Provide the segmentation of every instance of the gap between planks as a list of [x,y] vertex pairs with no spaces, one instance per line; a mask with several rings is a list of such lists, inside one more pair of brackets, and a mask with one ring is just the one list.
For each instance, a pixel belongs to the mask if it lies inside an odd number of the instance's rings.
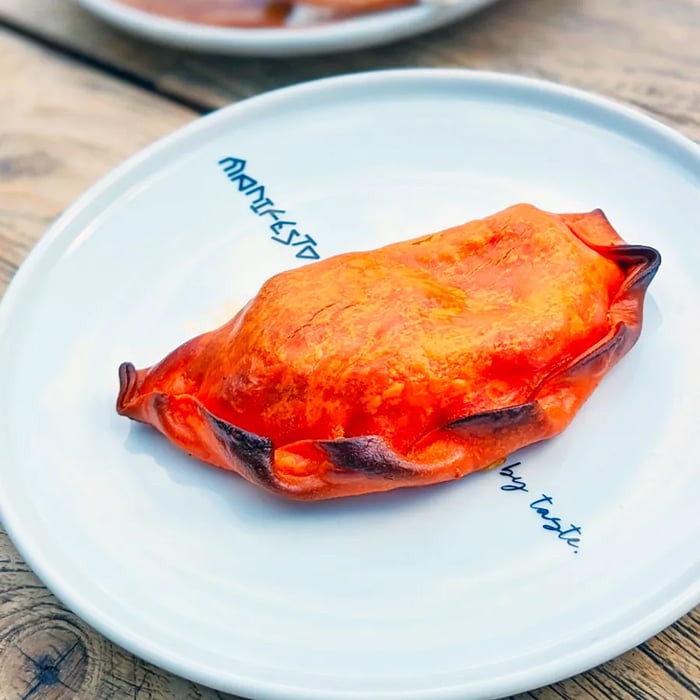
[[66,58],[80,63],[89,68],[103,72],[113,78],[125,81],[134,86],[154,93],[167,100],[196,112],[203,114],[212,110],[211,106],[169,91],[162,87],[152,80],[126,68],[121,67],[80,50],[67,45],[46,35],[35,32],[0,17],[0,29],[17,35],[39,45],[43,48],[59,54]]

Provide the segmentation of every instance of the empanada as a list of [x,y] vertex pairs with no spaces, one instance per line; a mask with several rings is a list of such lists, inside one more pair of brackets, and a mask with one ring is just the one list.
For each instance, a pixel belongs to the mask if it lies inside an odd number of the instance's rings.
[[654,248],[625,244],[599,210],[584,214],[555,215],[521,203],[485,219],[371,251],[344,254],[276,275],[264,283],[258,294],[227,325],[188,341],[150,369],[137,370],[127,362],[120,367],[119,414],[154,425],[176,445],[204,461],[234,472],[272,492],[298,499],[321,499],[442,482],[497,464],[513,451],[562,432],[605,374],[633,346],[641,331],[644,294],[661,261]]

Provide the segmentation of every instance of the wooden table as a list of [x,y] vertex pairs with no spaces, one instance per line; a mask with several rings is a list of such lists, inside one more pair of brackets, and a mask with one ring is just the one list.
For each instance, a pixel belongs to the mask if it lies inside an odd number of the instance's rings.
[[[54,218],[85,188],[131,153],[209,110],[262,91],[308,79],[361,70],[406,66],[460,66],[528,74],[578,86],[631,103],[696,140],[700,140],[700,0],[506,0],[449,28],[384,48],[328,57],[287,60],[208,57],[152,46],[113,31],[66,0],[0,0],[0,292],[4,291],[18,266]],[[222,694],[183,680],[141,661],[105,639],[64,608],[35,577],[0,528],[0,700],[86,698],[147,700],[224,698]],[[700,607],[657,636],[619,658],[575,678],[519,696],[547,700],[558,698],[700,698]]]

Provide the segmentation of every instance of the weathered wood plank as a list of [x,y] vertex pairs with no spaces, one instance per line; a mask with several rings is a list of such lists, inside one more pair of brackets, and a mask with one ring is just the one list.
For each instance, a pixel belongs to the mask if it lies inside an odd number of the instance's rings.
[[210,109],[262,91],[308,79],[356,71],[409,66],[456,66],[513,72],[543,77],[588,89],[637,105],[696,139],[700,137],[700,0],[505,0],[448,28],[388,46],[345,54],[287,60],[196,55],[149,44],[109,28],[72,3],[37,0],[0,0],[0,20],[152,85],[164,93]]

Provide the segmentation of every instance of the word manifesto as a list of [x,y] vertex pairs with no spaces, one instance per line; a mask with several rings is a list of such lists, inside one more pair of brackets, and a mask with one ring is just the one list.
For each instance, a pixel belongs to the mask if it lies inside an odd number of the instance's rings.
[[[552,515],[554,503],[553,497],[542,493],[541,497],[531,502],[530,507],[539,517],[543,529],[557,534],[557,538],[573,549],[573,553],[577,555],[580,545],[582,528],[571,523],[568,528],[562,524],[562,518]],[[507,479],[507,483],[501,485],[501,491],[512,492],[518,491],[528,493],[527,485],[522,476],[515,473],[517,467],[521,466],[520,461],[501,468],[499,474]]]
[[272,233],[271,239],[284,245],[298,248],[295,257],[299,259],[314,260],[319,260],[320,256],[316,248],[317,242],[307,234],[302,234],[297,228],[297,222],[287,219],[287,211],[277,207],[272,199],[266,195],[266,188],[256,179],[246,173],[246,160],[233,157],[225,157],[217,162],[232,183],[236,186],[238,191],[251,199],[250,209],[260,218],[269,217],[269,228]]

